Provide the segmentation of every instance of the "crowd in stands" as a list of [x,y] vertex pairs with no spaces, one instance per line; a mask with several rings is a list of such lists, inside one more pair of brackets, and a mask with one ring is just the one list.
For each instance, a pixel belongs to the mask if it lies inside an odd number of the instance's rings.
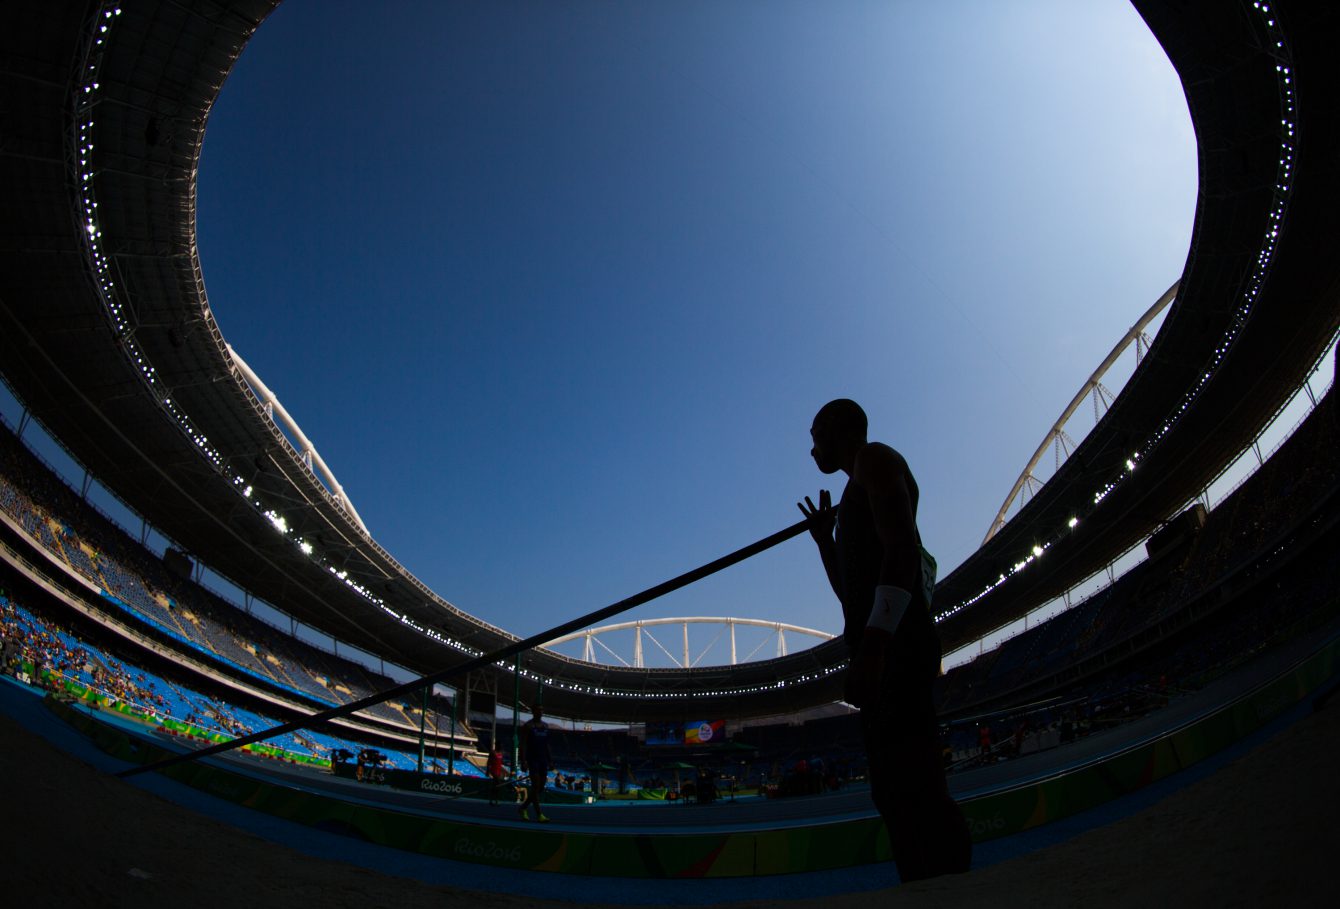
[[[34,457],[8,428],[0,424],[0,508],[49,553],[100,591],[107,605],[167,637],[182,651],[263,685],[266,689],[281,691],[315,705],[333,706],[355,700],[395,684],[389,679],[371,674],[359,664],[330,655],[274,628],[192,582],[172,574],[160,560],[87,503]],[[368,708],[363,713],[407,734],[417,734],[420,707],[394,700]],[[438,698],[430,712],[450,712],[450,702]],[[474,735],[463,723],[457,731],[463,738]]]
[[[170,718],[201,733],[233,737],[276,726],[280,721],[217,696],[207,694],[188,684],[164,677],[135,664],[135,656],[120,654],[107,645],[81,639],[56,620],[20,604],[0,592],[0,671],[57,693],[68,694],[67,681],[84,690],[81,699],[91,701],[96,694],[107,707],[126,706],[133,716],[160,726]],[[271,739],[269,744],[289,754],[327,761],[335,750],[364,747],[316,730],[304,730]],[[410,769],[416,765],[417,755],[383,747],[389,766]],[[461,775],[479,775],[477,768],[465,761],[457,761],[452,770]]]

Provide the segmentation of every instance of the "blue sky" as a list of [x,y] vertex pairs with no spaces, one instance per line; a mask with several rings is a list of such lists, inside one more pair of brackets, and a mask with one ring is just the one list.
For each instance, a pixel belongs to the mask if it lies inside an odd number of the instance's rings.
[[[523,635],[621,598],[794,522],[797,498],[841,483],[818,474],[808,456],[810,416],[830,397],[853,396],[870,412],[872,436],[903,451],[921,484],[921,533],[946,572],[974,550],[1021,467],[1083,380],[1184,266],[1195,203],[1195,143],[1176,75],[1138,15],[1124,2],[776,2],[358,3],[289,0],[258,31],[225,86],[208,124],[199,177],[198,240],[211,305],[227,339],[274,390],[334,470],[378,541],[431,587],[461,608]],[[737,615],[839,631],[841,617],[809,540],[805,537],[639,611],[636,616]]]

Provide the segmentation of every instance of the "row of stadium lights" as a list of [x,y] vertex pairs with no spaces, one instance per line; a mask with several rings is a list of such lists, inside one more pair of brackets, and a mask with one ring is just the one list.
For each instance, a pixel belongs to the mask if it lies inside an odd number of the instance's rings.
[[[102,247],[102,231],[97,222],[98,204],[94,187],[95,168],[93,162],[95,122],[93,118],[101,86],[98,77],[106,44],[122,10],[117,4],[105,4],[94,17],[96,27],[84,70],[85,79],[77,112],[78,181],[83,205],[84,233],[90,260],[94,270],[101,300],[110,316],[120,344],[170,416],[207,459],[221,471],[227,470],[222,453],[214,447],[159,382],[156,371],[134,339],[134,326],[127,321],[125,308],[118,298],[109,259]],[[347,571],[333,567],[322,557],[317,555],[311,543],[290,533],[286,519],[253,496],[253,488],[235,472],[231,477],[233,485],[248,502],[265,516],[279,533],[292,541],[303,554],[318,561],[351,589],[398,618],[402,618],[355,580],[349,578]],[[448,643],[459,646],[450,639],[438,637]]]
[[[1153,436],[1125,462],[1126,470],[1095,493],[1093,503],[1096,507],[1162,439],[1190,407],[1216,371],[1245,324],[1272,262],[1280,228],[1286,213],[1295,149],[1295,101],[1288,53],[1268,3],[1254,2],[1283,62],[1276,65],[1283,109],[1281,151],[1270,221],[1255,268],[1221,343],[1216,347],[1210,366],[1187,392],[1175,412]],[[100,8],[83,87],[84,102],[78,109],[79,182],[84,208],[86,242],[102,300],[111,317],[122,345],[153,391],[162,392],[155,371],[141,352],[115,291],[109,260],[101,246],[102,232],[95,219],[98,206],[93,186],[94,113],[100,84],[97,79],[104,45],[122,9],[113,3]],[[479,656],[481,652],[399,613],[317,552],[312,544],[291,532],[286,520],[276,510],[266,508],[243,478],[235,474],[231,478],[243,497],[269,520],[276,531],[363,598],[422,635],[467,654]],[[646,692],[618,691],[540,676],[522,667],[519,674],[546,685],[582,693],[662,699],[757,693],[826,677],[845,668],[845,660],[819,672],[767,684],[705,692]],[[1046,542],[1034,545],[1032,551],[974,596],[935,618],[940,623],[979,601],[1045,555],[1046,550],[1064,536],[1064,531]],[[166,393],[160,398],[166,410],[207,458],[220,470],[225,469],[223,456]],[[1066,529],[1073,532],[1081,520],[1072,515]],[[499,667],[507,671],[513,668],[500,661]]]
[[77,177],[83,209],[83,233],[100,296],[111,318],[119,343],[163,406],[202,453],[219,469],[223,468],[223,455],[209,443],[207,437],[195,428],[189,418],[174,402],[158,381],[155,367],[150,363],[133,336],[134,328],[127,320],[124,306],[118,298],[110,261],[102,246],[102,231],[97,221],[98,204],[94,188],[95,169],[93,162],[95,123],[93,115],[97,105],[100,86],[98,76],[106,43],[122,11],[118,5],[106,4],[98,12],[94,20],[96,27],[84,70],[85,80],[76,114],[78,130],[75,139],[78,160]]
[[[626,689],[611,689],[600,686],[582,684],[541,676],[523,667],[519,670],[520,675],[550,687],[579,693],[606,696],[635,698],[645,700],[662,700],[713,697],[726,697],[773,691],[830,677],[846,668],[848,662],[844,660],[820,670],[788,679],[781,679],[768,683],[711,690],[673,691],[651,692]],[[511,671],[512,667],[500,660],[496,665],[502,669]]]
[[[1246,323],[1266,277],[1275,253],[1279,234],[1287,210],[1290,186],[1292,180],[1295,149],[1296,112],[1291,61],[1283,36],[1270,10],[1270,4],[1257,1],[1252,6],[1261,17],[1275,48],[1274,55],[1279,62],[1275,65],[1282,109],[1280,154],[1273,194],[1274,198],[1261,248],[1255,260],[1256,264],[1224,336],[1214,350],[1210,365],[1188,390],[1173,413],[1148,441],[1125,461],[1125,471],[1099,489],[1092,498],[1095,507],[1137,468],[1139,462],[1150,453],[1189,409],[1221,364]],[[1046,549],[1063,537],[1063,532],[1055,534],[1050,541],[1034,546],[1031,553],[977,594],[937,617],[939,623],[976,603],[1043,555]],[[1073,515],[1068,522],[1068,530],[1073,531],[1081,521]]]

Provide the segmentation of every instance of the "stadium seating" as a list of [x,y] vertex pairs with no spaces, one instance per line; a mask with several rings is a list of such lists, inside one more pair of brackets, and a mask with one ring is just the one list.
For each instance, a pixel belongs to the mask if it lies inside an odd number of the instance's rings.
[[[390,679],[373,678],[359,665],[325,654],[270,627],[200,587],[170,576],[160,561],[128,538],[121,530],[80,501],[5,428],[0,430],[0,508],[70,569],[99,587],[108,605],[148,625],[189,651],[276,689],[328,706],[346,703],[393,684]],[[371,717],[417,735],[417,721],[397,704],[380,704],[366,711]],[[473,736],[467,724],[460,722],[457,729],[462,736]],[[435,705],[439,712],[451,710],[446,702]]]

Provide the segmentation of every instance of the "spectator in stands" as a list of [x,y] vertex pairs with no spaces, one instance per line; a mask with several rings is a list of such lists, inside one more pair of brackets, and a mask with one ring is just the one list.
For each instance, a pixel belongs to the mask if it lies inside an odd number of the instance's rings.
[[535,805],[536,819],[543,824],[550,820],[543,814],[540,798],[546,783],[551,761],[549,742],[549,728],[543,720],[543,709],[537,705],[533,710],[532,718],[522,728],[520,760],[522,767],[528,771],[530,779],[527,796],[519,810],[522,818],[529,821],[528,806]]
[[940,755],[938,724],[931,692],[940,668],[941,648],[930,613],[929,593],[934,584],[916,526],[918,488],[903,456],[887,445],[867,442],[867,415],[853,400],[839,399],[824,405],[811,424],[812,456],[823,474],[846,473],[849,479],[834,516],[828,491],[822,491],[818,508],[808,497],[798,507],[806,516],[831,586],[842,605],[845,620],[844,639],[852,656],[846,684],[846,700],[860,709],[874,802],[884,819],[901,879],[910,881],[969,870],[972,844],[964,817],[948,791]]
[[3,629],[3,638],[0,642],[0,672],[8,673],[12,663],[17,661],[21,648],[20,640],[18,636],[17,629],[12,626],[6,625]]

